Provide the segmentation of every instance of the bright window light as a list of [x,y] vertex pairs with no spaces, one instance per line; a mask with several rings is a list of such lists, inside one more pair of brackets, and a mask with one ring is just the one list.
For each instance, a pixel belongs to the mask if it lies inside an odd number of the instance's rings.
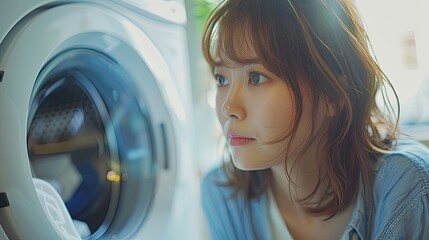
[[400,122],[404,125],[429,125],[429,29],[426,24],[429,23],[429,1],[423,0],[354,0],[364,21],[376,57],[382,68],[393,84],[399,96],[401,103],[401,117]]

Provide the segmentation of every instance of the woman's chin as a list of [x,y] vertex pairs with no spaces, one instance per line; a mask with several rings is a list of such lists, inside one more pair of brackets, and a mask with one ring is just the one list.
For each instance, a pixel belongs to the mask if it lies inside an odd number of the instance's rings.
[[243,171],[249,171],[262,170],[272,167],[265,164],[263,164],[255,162],[248,161],[240,159],[234,159],[233,157],[233,163],[236,168]]

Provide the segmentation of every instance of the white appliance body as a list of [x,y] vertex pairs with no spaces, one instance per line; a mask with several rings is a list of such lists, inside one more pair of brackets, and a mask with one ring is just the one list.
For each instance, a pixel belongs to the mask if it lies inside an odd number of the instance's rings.
[[[0,4],[0,170],[0,193],[2,205],[0,209],[0,239],[58,239],[62,235],[48,218],[34,187],[33,177],[47,176],[45,180],[55,185],[69,208],[73,208],[77,216],[85,216],[85,209],[103,209],[103,214],[94,221],[89,239],[198,239],[198,232],[194,230],[197,213],[193,183],[192,128],[191,92],[185,28],[186,16],[183,5],[177,2],[135,1],[73,1],[19,0]],[[87,166],[91,166],[96,174],[89,174]],[[85,189],[77,198],[74,191]],[[94,199],[82,205],[92,194]],[[105,207],[94,206],[93,201]]]

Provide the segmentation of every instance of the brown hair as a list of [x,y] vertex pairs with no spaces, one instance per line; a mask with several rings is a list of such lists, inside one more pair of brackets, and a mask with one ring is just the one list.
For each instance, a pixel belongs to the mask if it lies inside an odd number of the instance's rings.
[[[351,0],[227,0],[218,6],[208,20],[203,37],[203,53],[209,64],[214,67],[221,57],[225,56],[229,59],[241,63],[246,61],[242,53],[250,47],[256,54],[265,68],[284,80],[293,91],[295,108],[294,123],[288,136],[294,137],[303,111],[303,102],[299,86],[304,85],[311,95],[312,113],[316,114],[318,104],[335,104],[335,114],[329,120],[325,146],[326,155],[320,164],[327,170],[326,180],[330,183],[326,190],[332,192],[333,196],[325,204],[307,210],[316,214],[330,214],[331,217],[347,208],[357,196],[360,177],[372,188],[374,166],[383,154],[392,148],[396,139],[395,135],[399,117],[394,115],[394,108],[387,98],[386,86],[393,88],[377,63],[372,57],[368,47],[369,43],[366,33]],[[241,171],[230,164],[229,170],[229,184],[234,186],[238,192],[242,190],[249,199],[258,196],[264,192],[270,170],[254,171]],[[380,90],[387,113],[381,112],[376,103],[376,94]],[[305,74],[305,78],[296,78],[297,73]],[[290,149],[290,145],[285,147],[286,157]],[[306,143],[310,144],[314,138],[309,138]],[[318,120],[313,117],[313,125]],[[316,189],[323,186],[319,184]]]

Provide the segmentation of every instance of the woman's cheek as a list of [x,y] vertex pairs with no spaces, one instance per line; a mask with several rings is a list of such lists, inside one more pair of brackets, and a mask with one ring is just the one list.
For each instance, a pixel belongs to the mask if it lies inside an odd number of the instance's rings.
[[223,125],[226,120],[225,115],[224,117],[222,109],[225,98],[224,94],[219,90],[217,90],[216,95],[216,111],[219,123],[223,126]]
[[276,133],[280,135],[286,131],[289,127],[292,120],[293,116],[292,108],[286,104],[282,102],[276,101],[266,101],[260,103],[258,107],[255,111],[255,117],[262,127],[264,127],[271,132]]

